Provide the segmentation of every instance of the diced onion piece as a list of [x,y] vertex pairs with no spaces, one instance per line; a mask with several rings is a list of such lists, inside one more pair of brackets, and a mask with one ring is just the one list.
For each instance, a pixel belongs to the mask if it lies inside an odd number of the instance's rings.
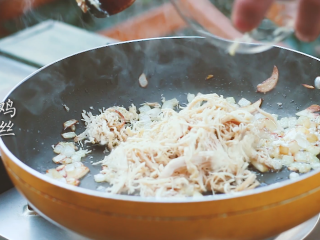
[[302,134],[297,134],[295,139],[300,147],[303,149],[306,149],[310,146],[312,145],[309,143],[310,142],[306,140]]
[[208,80],[214,77],[214,75],[208,75],[206,78],[206,80]]
[[261,119],[265,119],[266,118],[263,114],[259,113],[255,113],[257,114],[254,114],[255,119],[257,120]]
[[67,157],[65,158],[58,163],[60,163],[66,165],[64,164],[69,164],[73,162],[73,160],[69,157]]
[[269,168],[263,164],[256,161],[251,161],[252,165],[258,170],[261,172],[268,172],[269,170]]
[[65,104],[63,104],[63,106],[68,113],[70,110],[70,108]]
[[71,151],[67,149],[73,149],[73,153],[75,149],[76,151],[76,145],[75,147],[74,143],[70,142],[59,142],[58,144],[54,146],[54,151],[56,154],[60,154],[61,153],[65,155],[67,154],[63,153],[67,150],[69,152]]
[[274,120],[278,120],[278,117],[280,117],[276,114],[270,114],[273,116]]
[[188,103],[190,103],[194,100],[195,96],[195,94],[188,93],[187,96]]
[[140,113],[144,113],[150,111],[151,109],[151,107],[147,105],[145,105],[139,108]]
[[50,169],[46,171],[46,175],[54,179],[60,179],[64,177],[55,169]]
[[193,193],[193,198],[202,198],[203,196],[200,192],[196,191],[194,192]]
[[75,132],[76,128],[76,127],[77,126],[73,125],[70,127],[71,131]]
[[297,123],[297,124],[305,127],[308,128],[312,125],[311,124],[310,118],[309,118],[306,116],[302,116],[298,118]]
[[81,156],[77,154],[73,155],[71,158],[73,163],[74,162],[80,162],[81,160]]
[[303,126],[298,126],[297,128],[296,126],[296,131],[297,133],[301,133],[305,136],[311,132],[308,130],[309,129]]
[[82,178],[83,177],[89,172],[89,168],[88,168],[85,166],[80,162],[76,162],[71,164],[66,165],[65,169],[67,173],[67,177],[78,179]]
[[279,75],[278,68],[275,66],[274,65],[272,76],[257,86],[257,91],[260,92],[265,93],[270,91],[275,88],[276,85],[278,81]]
[[265,128],[269,130],[269,131],[273,131],[277,129],[277,124],[273,121],[267,118],[263,119],[258,120],[260,121],[260,127],[261,129]]
[[157,102],[147,102],[141,105],[147,105],[151,107],[157,108],[161,108],[161,105]]
[[278,124],[283,128],[288,128],[288,118],[287,117],[283,117],[285,118],[280,118],[282,119],[278,120]]
[[245,110],[251,113],[252,113],[256,112],[259,107],[260,107],[262,103],[262,99],[259,99],[259,100],[252,104],[248,106],[240,108],[243,110]]
[[305,84],[302,84],[302,86],[304,86],[306,88],[310,89],[314,89],[314,86],[309,85]]
[[289,153],[289,147],[281,146],[280,144],[279,149],[279,153],[283,155],[288,155]]
[[294,117],[289,117],[288,120],[288,128],[292,128],[296,126],[297,122],[297,119]]
[[244,98],[241,98],[238,103],[239,106],[242,107],[246,107],[252,104],[251,103],[251,102]]
[[297,141],[293,140],[295,141],[291,141],[289,144],[289,149],[291,154],[295,154],[300,151],[301,147],[298,145]]
[[78,121],[74,119],[72,119],[67,121],[63,124],[64,130],[65,130],[70,127],[73,126],[78,123]]
[[318,89],[320,89],[320,77],[316,77],[315,82],[315,87]]
[[64,158],[65,160],[66,156],[61,154],[58,155],[54,157],[53,156],[53,160],[52,158],[53,162],[57,163],[61,163],[63,160]]
[[301,173],[305,173],[310,171],[311,169],[311,168],[310,164],[302,163],[296,163],[296,162],[290,165],[292,166],[288,167],[288,169],[292,171],[296,171]]
[[68,176],[67,175],[65,168],[65,165],[62,165],[56,168],[56,170],[60,173],[58,174],[62,174],[60,175],[64,177],[64,178]]
[[80,182],[80,181],[74,178],[66,178],[66,180],[67,184],[75,186],[79,186]]
[[320,147],[318,146],[309,145],[306,149],[306,151],[307,151],[316,156],[316,155],[320,154]]
[[151,120],[157,120],[161,112],[162,111],[158,108],[154,108],[150,110],[144,113],[149,116]]
[[147,87],[148,83],[148,81],[145,74],[143,73],[139,78],[139,83],[142,88],[143,88]]
[[[227,96],[226,101],[231,104],[236,104],[236,102],[234,98],[232,97],[228,97]],[[189,102],[190,102],[190,101],[189,100]]]
[[280,170],[282,168],[282,164],[280,160],[278,159],[271,159],[265,163],[267,164],[267,165],[275,170]]
[[296,162],[313,163],[317,163],[319,162],[318,158],[311,153],[306,151],[307,152],[303,152],[301,151],[296,154],[295,155],[295,160]]
[[77,136],[75,132],[66,132],[68,133],[64,133],[60,135],[65,139],[71,139],[76,137]]
[[101,174],[98,174],[94,175],[94,180],[97,182],[104,182],[105,180],[105,175]]
[[162,109],[174,109],[179,103],[179,101],[175,98],[164,102],[162,106]]
[[295,114],[298,116],[305,116],[311,119],[313,119],[320,115],[317,113],[315,113],[320,111],[320,106],[318,105],[311,105],[311,106],[304,110],[297,113]]
[[320,167],[320,163],[312,163],[311,166],[312,169],[319,169]]
[[53,149],[55,153],[59,154],[64,150],[64,146],[60,144],[56,144],[58,145],[54,146],[54,149]]
[[293,172],[291,174],[290,172],[289,178],[291,179],[295,179],[299,177],[301,175],[297,174],[299,173]]
[[292,156],[283,156],[282,160],[281,161],[284,166],[288,166],[292,164],[294,161],[294,157]]
[[313,134],[309,133],[311,134],[309,134],[306,136],[308,141],[311,143],[314,143],[318,141],[318,139],[317,135]]
[[70,164],[65,167],[65,168],[67,172],[70,172],[75,170],[75,165],[74,164]]

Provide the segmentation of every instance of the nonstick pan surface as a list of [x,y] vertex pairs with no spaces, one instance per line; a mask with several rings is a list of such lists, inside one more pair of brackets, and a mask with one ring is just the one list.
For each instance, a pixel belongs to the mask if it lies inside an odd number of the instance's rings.
[[[63,122],[73,118],[80,120],[82,110],[91,111],[97,115],[99,109],[106,108],[117,105],[127,107],[133,103],[137,106],[144,102],[160,101],[162,96],[167,99],[176,98],[182,103],[186,103],[186,93],[217,93],[227,97],[231,96],[238,100],[243,97],[253,102],[260,98],[264,100],[262,109],[281,116],[294,116],[297,111],[319,102],[319,90],[312,90],[302,87],[302,83],[313,85],[314,80],[320,73],[320,63],[317,59],[295,52],[280,48],[274,48],[269,51],[253,55],[243,55],[229,56],[225,52],[206,43],[203,38],[185,38],[166,38],[131,42],[99,48],[78,54],[62,60],[40,70],[14,89],[7,98],[13,101],[17,112],[16,116],[12,119],[7,115],[0,115],[0,121],[8,122],[10,119],[14,124],[14,136],[2,137],[3,142],[13,154],[25,164],[43,174],[48,169],[56,167],[52,160],[55,155],[51,146],[63,140],[61,136]],[[93,175],[99,173],[101,165],[94,166],[89,162],[104,159],[103,147],[88,145],[88,149],[95,150],[82,162],[90,168],[90,172],[81,182],[80,187],[95,190],[99,186],[107,186],[107,184],[97,184],[93,179]],[[280,76],[278,84],[274,90],[267,94],[256,93],[256,86],[270,76],[274,65],[278,67]],[[261,187],[288,179],[289,171],[285,168],[280,172],[258,174],[258,179],[262,182]],[[149,83],[148,88],[140,88],[138,78],[142,73],[146,73]],[[81,133],[84,129],[84,124],[80,123],[77,127],[76,133]],[[206,80],[207,75],[215,75],[212,79]],[[70,108],[69,113],[64,109],[63,104]],[[277,103],[283,103],[280,108]]]

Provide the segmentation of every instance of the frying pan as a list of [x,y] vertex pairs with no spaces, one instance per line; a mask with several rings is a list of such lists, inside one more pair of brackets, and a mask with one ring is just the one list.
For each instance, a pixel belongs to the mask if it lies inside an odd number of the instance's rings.
[[[206,43],[205,39],[196,37],[183,37],[142,40],[110,45],[94,49],[71,56],[43,68],[20,83],[6,98],[12,100],[17,111],[16,116],[11,119],[8,115],[1,114],[0,121],[13,121],[15,136],[7,136],[0,139],[1,152],[6,169],[15,186],[27,199],[35,210],[54,223],[93,239],[135,239],[144,240],[182,239],[186,240],[205,239],[262,239],[276,235],[305,221],[320,212],[320,173],[316,171],[306,174],[295,180],[288,180],[289,170],[284,170],[278,173],[259,174],[258,177],[262,184],[259,188],[239,193],[230,194],[208,195],[203,198],[165,199],[146,198],[124,195],[108,195],[95,189],[102,184],[94,183],[93,175],[99,172],[101,167],[91,165],[90,160],[97,161],[103,158],[103,148],[91,146],[93,159],[86,158],[83,163],[90,168],[90,173],[82,181],[80,187],[69,186],[48,178],[42,174],[48,169],[57,166],[51,161],[54,155],[51,146],[61,140],[62,123],[73,118],[80,120],[82,109],[89,110],[93,107],[92,113],[97,113],[99,108],[121,105],[127,107],[132,103],[138,105],[146,101],[152,102],[159,101],[162,95],[167,99],[176,97],[182,103],[186,102],[186,93],[216,93],[240,99],[244,97],[251,101],[264,98],[263,109],[281,116],[293,116],[297,110],[305,108],[319,101],[319,91],[302,88],[301,83],[312,85],[316,76],[320,75],[320,63],[317,59],[300,53],[277,47],[266,52],[253,55],[243,55],[229,56],[225,52]],[[255,92],[256,85],[269,77],[275,64],[278,68],[280,74],[278,86],[271,92],[264,95]],[[141,88],[137,80],[142,73],[146,74],[149,81],[148,88]],[[81,123],[76,132],[80,133],[85,129]],[[65,104],[71,109],[67,113],[61,104]],[[214,75],[213,79],[205,80],[208,75]],[[278,107],[277,103],[282,103],[282,108]]]

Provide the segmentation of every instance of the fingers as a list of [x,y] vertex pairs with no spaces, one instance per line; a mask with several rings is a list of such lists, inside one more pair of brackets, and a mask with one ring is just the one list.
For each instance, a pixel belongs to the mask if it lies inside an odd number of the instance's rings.
[[236,0],[234,4],[234,8],[232,16],[232,19],[235,26],[238,30],[245,32],[250,31],[257,27],[263,19],[268,10],[272,4],[273,0]]
[[320,32],[320,0],[300,0],[299,5],[297,19],[295,28],[296,30],[296,34],[299,39],[306,42],[309,42],[314,40],[319,36]]

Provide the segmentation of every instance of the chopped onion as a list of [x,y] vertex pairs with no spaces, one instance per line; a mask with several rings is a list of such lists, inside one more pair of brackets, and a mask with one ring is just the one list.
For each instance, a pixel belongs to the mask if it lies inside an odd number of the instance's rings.
[[263,164],[256,161],[251,161],[252,165],[258,170],[261,172],[268,172],[269,170],[269,168]]
[[60,179],[64,177],[55,169],[50,169],[46,171],[46,175],[54,179]]
[[206,80],[208,80],[214,77],[214,75],[208,75],[206,78]]
[[252,104],[241,108],[242,109],[248,111],[248,112],[252,113],[256,112],[261,105],[262,103],[262,99],[259,99],[259,100]]
[[63,106],[68,113],[70,110],[70,109],[67,105],[63,104]]
[[80,181],[74,178],[70,177],[71,178],[66,178],[66,183],[70,185],[77,186],[80,184]]
[[289,167],[287,168],[292,171],[297,171],[301,173],[305,173],[310,171],[311,169],[311,168],[310,164],[305,163],[301,163],[295,162]]
[[66,132],[68,133],[64,133],[60,135],[65,139],[71,139],[76,137],[77,136],[75,132]]
[[228,97],[227,96],[226,101],[231,104],[236,104],[236,102],[234,98],[232,97]]
[[73,119],[66,121],[63,125],[65,131],[67,128],[68,128],[73,126],[78,123],[78,121],[74,119]]
[[151,110],[150,106],[146,105],[145,105],[141,107],[140,106],[139,110],[141,114],[147,112]]
[[320,106],[318,105],[311,105],[311,106],[304,110],[297,113],[295,114],[298,116],[305,116],[311,119],[313,119],[320,115],[317,113],[315,113],[320,111]]
[[60,154],[56,156],[52,159],[53,161],[53,162],[57,163],[61,163],[64,158],[65,160],[66,156],[64,155]]
[[293,172],[291,174],[290,172],[289,178],[291,179],[295,179],[299,177],[301,175],[297,174],[299,173]]
[[164,102],[162,106],[162,109],[174,109],[179,103],[179,101],[175,98]]
[[318,89],[320,89],[320,77],[316,77],[315,82],[315,87]]
[[139,78],[139,82],[140,86],[144,88],[147,87],[148,83],[148,81],[145,74],[143,73]]
[[141,105],[147,105],[151,107],[157,108],[161,108],[161,105],[157,102],[147,102]]
[[[70,156],[74,153],[77,148],[76,147],[74,143],[72,142],[59,142],[54,148],[54,152],[58,154],[61,154],[59,153],[66,155],[66,156]],[[65,154],[66,151],[69,154],[67,155]],[[71,152],[71,155],[70,154]]]
[[145,114],[149,116],[152,121],[157,120],[158,120],[159,116],[161,112],[161,109],[157,108],[154,108],[144,113]]
[[251,102],[244,98],[241,98],[238,103],[239,106],[242,107],[246,107],[252,104],[251,103]]
[[66,166],[65,169],[67,172],[70,172],[75,170],[75,166],[72,164],[70,164]]
[[188,93],[187,95],[187,99],[188,103],[192,102],[194,100],[195,96],[195,94]]
[[290,166],[294,161],[294,157],[293,156],[289,156],[285,155],[284,157],[283,155],[282,161],[281,161],[283,165],[288,166]]
[[306,88],[310,89],[314,89],[314,86],[309,85],[305,84],[302,84],[302,86],[304,86]]
[[67,156],[67,157],[71,157],[75,152],[74,148],[73,148],[70,146],[66,146],[65,150],[64,148],[63,154]]
[[98,174],[94,175],[94,180],[97,182],[104,182],[105,180],[105,175],[101,174]]
[[273,72],[270,78],[269,78],[257,86],[257,91],[260,92],[265,93],[270,91],[275,88],[276,85],[278,81],[279,75],[278,69],[275,65],[273,71]]

